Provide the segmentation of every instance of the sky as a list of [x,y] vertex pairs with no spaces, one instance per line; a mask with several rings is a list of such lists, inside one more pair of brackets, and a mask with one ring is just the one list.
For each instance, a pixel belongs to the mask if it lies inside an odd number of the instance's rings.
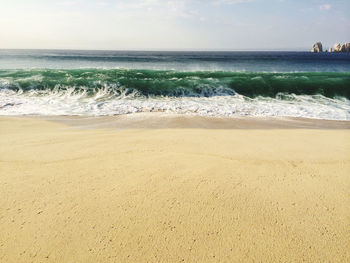
[[337,42],[350,42],[350,0],[176,0],[24,0],[0,0],[0,48],[49,49],[93,49],[122,50],[311,50],[312,45],[317,41],[321,41],[326,48],[332,46]]

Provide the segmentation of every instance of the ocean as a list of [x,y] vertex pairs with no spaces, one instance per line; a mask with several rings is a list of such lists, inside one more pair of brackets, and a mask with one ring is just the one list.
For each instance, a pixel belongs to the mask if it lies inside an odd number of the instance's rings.
[[259,116],[263,117],[276,116],[300,117],[335,120],[350,120],[350,53],[270,52],[198,52],[108,51],[42,50],[0,50],[0,115],[59,115],[100,116],[147,112],[160,112],[218,117]]

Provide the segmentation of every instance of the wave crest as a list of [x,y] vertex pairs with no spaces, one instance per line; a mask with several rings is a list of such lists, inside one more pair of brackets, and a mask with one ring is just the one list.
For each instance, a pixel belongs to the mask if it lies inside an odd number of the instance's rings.
[[114,70],[88,69],[77,70],[6,70],[0,71],[0,115],[21,115],[25,114],[36,115],[89,115],[96,116],[158,111],[185,114],[194,114],[208,116],[287,116],[342,120],[350,120],[350,73],[246,73],[224,72],[188,72],[112,69]]
[[113,70],[93,69],[52,70],[0,70],[0,88],[6,88],[12,90],[51,90],[60,89],[65,90],[73,88],[79,91],[84,90],[91,96],[105,87],[115,90],[115,93],[126,92],[135,92],[144,96],[177,96],[206,97],[240,94],[252,98],[259,96],[274,97],[280,93],[303,95],[314,95],[319,94],[331,98],[339,96],[350,99],[350,73],[258,73],[209,71],[191,72],[112,69]]

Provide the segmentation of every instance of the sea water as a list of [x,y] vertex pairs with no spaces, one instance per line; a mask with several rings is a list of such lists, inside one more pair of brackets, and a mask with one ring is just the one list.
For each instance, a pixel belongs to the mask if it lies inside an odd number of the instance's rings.
[[191,52],[93,51],[47,50],[0,50],[0,115],[81,115],[96,116],[126,114],[141,112],[161,112],[209,116],[285,116],[340,120],[350,120],[350,54],[344,53],[275,52]]

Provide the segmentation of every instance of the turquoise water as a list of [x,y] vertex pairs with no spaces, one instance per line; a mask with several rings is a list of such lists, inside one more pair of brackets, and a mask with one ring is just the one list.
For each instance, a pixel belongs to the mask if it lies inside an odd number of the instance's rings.
[[350,120],[350,55],[331,53],[316,54],[300,52],[150,52],[84,51],[49,51],[1,50],[0,55],[0,115],[24,115],[28,114],[49,115],[111,115],[155,111],[184,114],[196,114],[208,116],[286,116],[344,120]]

